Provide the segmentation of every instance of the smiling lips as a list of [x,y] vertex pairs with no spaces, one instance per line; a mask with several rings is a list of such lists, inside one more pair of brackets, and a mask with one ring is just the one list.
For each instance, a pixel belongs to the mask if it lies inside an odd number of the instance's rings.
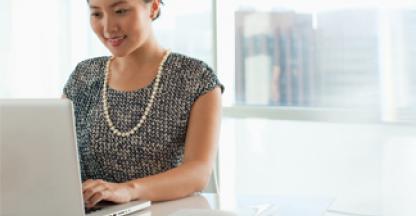
[[113,37],[109,38],[106,39],[111,46],[116,47],[120,46],[123,42],[126,37],[127,36],[121,36],[117,37]]

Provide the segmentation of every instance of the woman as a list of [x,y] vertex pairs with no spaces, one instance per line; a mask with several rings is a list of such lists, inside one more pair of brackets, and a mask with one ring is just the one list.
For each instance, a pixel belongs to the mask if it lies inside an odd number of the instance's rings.
[[216,152],[220,121],[222,86],[211,69],[204,62],[176,53],[172,53],[157,44],[152,28],[152,21],[160,15],[160,0],[89,0],[92,29],[101,41],[112,53],[112,57],[100,57],[86,60],[78,64],[64,88],[64,96],[73,101],[75,111],[84,200],[89,208],[101,201],[109,201],[121,203],[139,199],[158,201],[180,198],[202,190],[207,184],[211,173]]

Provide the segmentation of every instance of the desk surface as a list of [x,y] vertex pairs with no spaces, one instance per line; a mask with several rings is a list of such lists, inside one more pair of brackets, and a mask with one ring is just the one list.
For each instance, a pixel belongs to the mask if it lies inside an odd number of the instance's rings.
[[267,216],[271,215],[282,216],[322,216],[339,216],[339,214],[333,213],[325,213],[325,207],[317,207],[323,212],[317,212],[320,210],[312,209],[316,208],[316,204],[309,212],[305,214],[305,206],[300,206],[299,211],[293,211],[290,213],[286,210],[279,209],[277,206],[264,203],[257,205],[240,206],[230,205],[228,201],[224,204],[223,200],[224,199],[215,194],[204,193],[202,194],[196,194],[192,196],[177,200],[164,202],[154,202],[151,207],[141,212],[132,215],[139,216],[192,216],[233,216],[237,215],[241,216],[262,215]]

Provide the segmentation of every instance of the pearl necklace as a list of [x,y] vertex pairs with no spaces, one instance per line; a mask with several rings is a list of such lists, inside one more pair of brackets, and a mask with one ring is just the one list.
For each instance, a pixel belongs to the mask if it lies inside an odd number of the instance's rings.
[[109,115],[109,107],[107,99],[108,77],[110,73],[110,67],[111,61],[115,58],[113,57],[112,57],[107,61],[105,70],[105,74],[103,90],[102,91],[104,115],[106,121],[110,129],[115,135],[123,137],[128,137],[136,132],[143,124],[145,122],[154,102],[155,97],[156,93],[160,90],[159,86],[161,74],[162,74],[163,66],[166,60],[170,53],[169,49],[165,54],[159,66],[152,92],[149,101],[141,118],[139,122],[135,127],[130,130],[126,132],[123,132],[116,128],[115,127]]

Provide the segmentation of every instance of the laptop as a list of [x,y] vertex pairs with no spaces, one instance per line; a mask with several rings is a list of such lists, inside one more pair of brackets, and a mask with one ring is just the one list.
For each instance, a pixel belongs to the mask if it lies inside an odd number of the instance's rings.
[[140,211],[149,214],[148,208],[152,202],[145,200],[134,201],[125,204],[100,206],[96,211],[86,213],[84,205],[76,139],[72,102],[66,99],[12,99],[8,100],[0,100],[0,216],[21,216],[26,215],[59,216],[120,216]]

